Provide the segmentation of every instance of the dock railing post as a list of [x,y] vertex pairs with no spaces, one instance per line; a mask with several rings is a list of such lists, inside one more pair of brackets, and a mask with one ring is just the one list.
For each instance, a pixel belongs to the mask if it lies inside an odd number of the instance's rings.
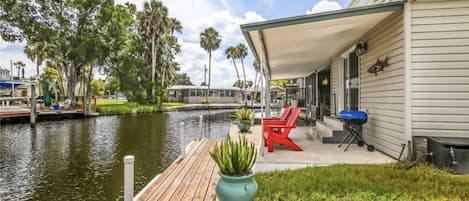
[[201,141],[204,136],[203,120],[203,115],[200,115],[199,118],[199,123],[200,135],[201,135],[200,139]]
[[134,160],[135,160],[134,156],[130,155],[128,155],[124,157],[124,201],[132,201],[134,196]]
[[184,137],[185,131],[185,125],[183,121],[182,123],[181,121],[179,130],[180,132],[180,143],[181,153],[181,157],[184,158],[185,156],[185,145],[184,147],[185,142],[183,141],[185,141]]

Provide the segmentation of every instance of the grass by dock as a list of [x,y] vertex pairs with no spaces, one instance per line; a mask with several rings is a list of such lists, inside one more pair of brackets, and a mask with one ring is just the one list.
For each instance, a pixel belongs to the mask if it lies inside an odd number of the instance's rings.
[[184,106],[185,104],[184,103],[172,102],[167,102],[162,104],[162,108],[152,105],[141,105],[128,102],[124,100],[108,99],[97,99],[97,112],[101,114],[102,115],[120,115],[131,114],[132,112],[132,108],[135,107],[138,114],[139,113],[151,113],[160,111],[173,107]]
[[402,162],[396,164],[374,165],[338,165],[323,167],[314,167],[296,170],[278,171],[266,173],[259,173],[256,177],[259,186],[256,200],[263,201],[289,200],[348,201],[366,201],[370,200],[379,201],[384,200],[400,201],[433,200],[458,201],[469,200],[469,176],[456,176],[444,171],[436,169],[427,165],[422,165],[408,170],[403,168]]

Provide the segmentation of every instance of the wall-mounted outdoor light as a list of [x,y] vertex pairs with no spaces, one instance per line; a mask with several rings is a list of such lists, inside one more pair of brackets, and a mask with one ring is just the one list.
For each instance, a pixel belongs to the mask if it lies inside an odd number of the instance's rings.
[[383,60],[377,59],[376,63],[369,68],[368,68],[367,72],[370,73],[374,73],[376,76],[379,71],[383,71],[385,66],[389,65],[388,64],[388,60],[386,56]]
[[359,56],[364,55],[367,51],[367,43],[363,41],[360,42],[356,45],[355,50],[354,50],[357,56]]

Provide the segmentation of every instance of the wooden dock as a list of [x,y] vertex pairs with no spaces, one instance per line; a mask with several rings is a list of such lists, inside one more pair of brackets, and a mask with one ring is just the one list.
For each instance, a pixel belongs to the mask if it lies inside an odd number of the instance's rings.
[[[39,109],[35,112],[37,112],[37,117],[40,119],[48,119],[56,117],[59,118],[65,116],[72,116],[83,117],[84,113],[82,109],[66,110],[57,110],[43,109]],[[30,110],[26,108],[18,107],[0,107],[0,119],[6,119],[25,118],[29,118],[31,114]],[[99,116],[99,114],[95,112],[94,112],[89,115],[92,116]]]
[[193,141],[186,149],[186,154],[184,158],[180,157],[173,162],[165,171],[154,179],[136,196],[134,200],[141,201],[162,201],[177,200],[208,201],[215,201],[216,197],[215,190],[216,184],[219,178],[218,173],[218,168],[215,162],[210,157],[209,152],[220,139],[203,139],[199,141]]

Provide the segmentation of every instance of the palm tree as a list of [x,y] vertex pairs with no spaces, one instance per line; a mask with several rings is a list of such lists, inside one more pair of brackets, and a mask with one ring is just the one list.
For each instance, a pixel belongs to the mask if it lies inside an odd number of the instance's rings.
[[251,102],[251,107],[254,103],[254,101],[257,97],[258,82],[257,81],[258,74],[260,70],[259,60],[258,62],[258,60],[254,60],[253,65],[254,69],[256,72],[254,82],[254,96]]
[[243,44],[241,43],[236,46],[237,52],[236,50],[237,54],[236,57],[241,60],[242,67],[244,79],[243,86],[244,95],[243,100],[245,102],[245,104],[248,104],[245,101],[246,101],[246,76],[245,71],[244,60],[246,57],[248,53],[246,52],[248,51],[246,46]]
[[[145,2],[143,11],[138,14],[138,18],[140,23],[139,29],[144,33],[147,38],[151,40],[151,79],[152,83],[155,83],[156,70],[157,54],[157,47],[158,41],[162,34],[164,34],[167,30],[169,21],[168,14],[168,10],[161,1],[152,0],[151,2]],[[155,94],[155,85],[153,85],[151,92],[153,97]]]
[[18,74],[18,78],[20,78],[20,69],[21,69],[25,68],[26,64],[21,61],[18,61],[12,64],[17,68]]
[[169,18],[169,23],[168,23],[170,31],[171,36],[175,36],[174,35],[175,32],[180,33],[182,33],[182,26],[180,21],[175,18]]
[[221,41],[221,37],[220,37],[218,32],[215,28],[211,27],[209,27],[204,30],[204,31],[200,33],[200,46],[209,53],[209,67],[208,86],[208,90],[206,96],[206,100],[207,98],[210,90],[211,82],[211,55],[212,51],[214,51],[219,48]]
[[233,64],[237,75],[238,81],[238,82],[240,81],[240,77],[236,64],[235,60],[237,55],[237,48],[232,46],[230,47],[228,47],[225,51],[226,57],[227,59],[231,59],[231,60]]
[[37,77],[39,78],[39,68],[42,63],[47,55],[46,54],[47,43],[43,41],[41,42],[37,42],[33,43],[29,41],[24,50],[24,51],[28,58],[35,62],[36,64]]

